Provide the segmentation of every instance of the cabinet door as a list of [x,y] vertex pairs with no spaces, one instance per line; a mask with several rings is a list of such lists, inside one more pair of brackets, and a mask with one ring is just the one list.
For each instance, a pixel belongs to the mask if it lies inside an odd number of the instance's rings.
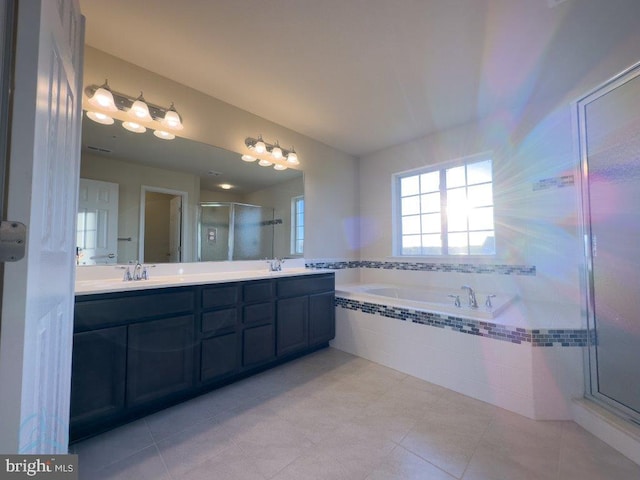
[[309,346],[315,346],[327,342],[335,337],[335,316],[334,295],[333,291],[325,293],[309,296]]
[[289,354],[307,348],[308,344],[308,296],[303,296],[279,300],[277,303],[277,313],[276,317],[277,321],[276,343],[278,356]]
[[187,390],[194,385],[194,317],[190,315],[135,324],[129,326],[127,373],[127,406],[134,406],[160,399],[166,396]]
[[260,326],[245,328],[243,332],[243,367],[250,367],[265,363],[275,358],[274,331],[273,323]]
[[230,375],[238,370],[238,337],[236,333],[227,334],[207,339],[202,341],[201,362],[201,382],[207,382]]
[[126,327],[122,326],[74,334],[73,339],[72,370],[71,403],[71,426],[106,417],[118,413],[124,408],[125,396],[126,342]]

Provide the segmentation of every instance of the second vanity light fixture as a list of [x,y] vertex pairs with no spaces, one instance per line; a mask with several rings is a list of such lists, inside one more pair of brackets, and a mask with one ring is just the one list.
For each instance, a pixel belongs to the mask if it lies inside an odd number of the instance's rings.
[[[287,165],[292,166],[299,165],[299,160],[294,148],[288,149],[281,148],[277,140],[272,144],[264,141],[261,134],[257,138],[249,137],[245,138],[245,144],[249,150],[259,156],[268,155],[270,159],[260,159],[258,165],[266,167],[273,165],[275,170],[285,170]],[[251,155],[242,155],[242,160],[249,162],[257,161],[258,159]],[[283,161],[285,164],[272,162],[271,159],[277,161]]]
[[87,111],[88,118],[99,123],[109,125],[114,124],[114,119],[108,114],[119,111],[127,112],[131,119],[122,123],[123,128],[135,133],[144,133],[147,129],[142,123],[158,122],[160,127],[154,130],[154,135],[159,138],[168,140],[175,139],[175,134],[171,131],[178,131],[183,129],[182,121],[173,104],[167,109],[147,102],[144,98],[142,93],[137,97],[133,97],[120,93],[112,91],[106,80],[102,86],[92,85],[85,88],[85,92],[88,97],[88,103],[98,111]]

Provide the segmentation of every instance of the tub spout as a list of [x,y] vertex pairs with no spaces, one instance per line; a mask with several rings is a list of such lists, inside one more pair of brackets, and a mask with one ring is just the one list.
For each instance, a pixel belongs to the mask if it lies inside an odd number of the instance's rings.
[[461,289],[466,290],[468,290],[469,300],[469,307],[474,308],[478,308],[478,305],[475,292],[470,286],[465,285],[461,287]]

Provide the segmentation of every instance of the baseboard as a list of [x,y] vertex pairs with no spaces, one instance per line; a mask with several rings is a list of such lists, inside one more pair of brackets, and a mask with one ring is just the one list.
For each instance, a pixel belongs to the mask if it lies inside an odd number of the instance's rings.
[[585,398],[575,399],[572,404],[572,410],[574,421],[588,431],[634,462],[640,465],[640,426],[636,425],[617,416],[595,402]]

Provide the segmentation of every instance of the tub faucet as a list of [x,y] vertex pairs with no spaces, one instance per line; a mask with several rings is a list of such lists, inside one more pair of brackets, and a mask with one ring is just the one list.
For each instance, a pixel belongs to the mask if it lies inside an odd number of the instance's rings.
[[461,287],[461,289],[466,290],[468,290],[469,298],[469,307],[474,308],[478,308],[478,305],[476,297],[475,292],[470,286],[465,285]]

